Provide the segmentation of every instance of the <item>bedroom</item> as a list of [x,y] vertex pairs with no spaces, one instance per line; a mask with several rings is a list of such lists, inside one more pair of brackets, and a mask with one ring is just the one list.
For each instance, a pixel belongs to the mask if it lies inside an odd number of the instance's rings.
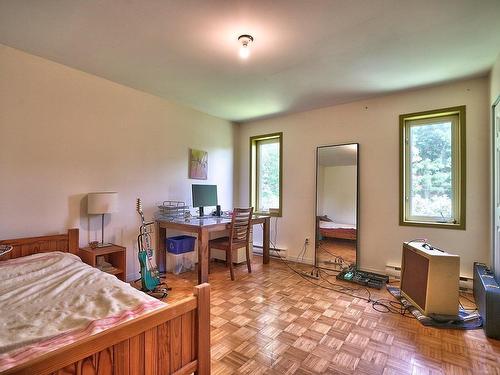
[[[224,210],[249,206],[250,186],[249,137],[283,132],[283,166],[282,217],[271,221],[271,238],[292,262],[300,255],[307,271],[314,262],[316,146],[359,143],[359,268],[385,274],[387,265],[401,264],[401,242],[421,238],[461,256],[460,276],[471,277],[474,260],[492,265],[490,157],[491,107],[500,93],[498,2],[449,1],[399,6],[394,1],[360,2],[293,2],[293,6],[265,2],[204,5],[192,0],[181,6],[172,2],[162,3],[76,2],[69,6],[53,1],[0,3],[0,240],[67,233],[68,228],[79,228],[79,248],[101,238],[101,217],[87,215],[86,198],[91,191],[118,191],[120,211],[105,216],[105,240],[127,247],[126,281],[139,279],[136,198],[142,198],[146,218],[154,217],[157,203],[170,198],[191,203],[191,185],[198,182],[188,178],[188,153],[190,148],[208,151],[208,179],[201,182],[217,185],[219,201]],[[222,319],[212,320],[212,372],[239,371],[288,365],[296,373],[312,372],[309,354],[326,361],[324,372],[367,372],[374,361],[372,372],[452,371],[480,369],[498,372],[498,344],[479,331],[459,332],[431,331],[400,319],[390,319],[380,314],[380,333],[392,322],[411,327],[403,331],[415,341],[393,335],[399,347],[386,347],[380,340],[359,338],[360,331],[350,332],[366,350],[361,353],[346,342],[337,350],[307,352],[282,339],[274,348],[264,334],[256,333],[247,353],[233,351],[225,329]],[[467,221],[465,231],[399,225],[399,115],[462,105],[467,107]],[[245,266],[237,266],[234,284],[223,266],[210,277],[213,318],[217,303],[227,304],[224,288],[236,293],[239,284],[251,299],[251,281],[268,278],[271,271],[287,279],[281,284],[274,279],[268,289],[258,291],[275,296],[265,305],[285,308],[277,296],[298,281],[297,294],[322,294],[302,280],[292,278],[277,258],[266,269],[256,254],[252,276],[247,274]],[[238,36],[249,33],[255,37],[247,61],[240,60]],[[427,21],[421,26],[400,21],[409,11]],[[254,246],[264,244],[258,227],[253,234]],[[471,354],[473,345],[486,348],[487,356]],[[456,353],[467,353],[466,359],[458,362]],[[436,56],[431,69],[426,66],[431,56]],[[276,330],[285,329],[276,317]],[[314,330],[308,328],[299,338]]]

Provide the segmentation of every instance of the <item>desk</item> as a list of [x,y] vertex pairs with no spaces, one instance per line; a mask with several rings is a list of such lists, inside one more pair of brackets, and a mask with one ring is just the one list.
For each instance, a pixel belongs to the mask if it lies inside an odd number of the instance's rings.
[[[219,217],[207,217],[199,218],[194,217],[187,219],[178,219],[170,221],[164,220],[156,220],[156,238],[157,242],[156,261],[160,272],[165,272],[166,244],[166,230],[170,229],[197,234],[198,238],[198,283],[203,283],[208,282],[208,244],[210,233],[224,231],[230,227],[231,219]],[[269,261],[270,241],[270,216],[258,215],[254,215],[251,221],[251,225],[263,224],[264,228],[263,233],[263,263],[268,265]]]

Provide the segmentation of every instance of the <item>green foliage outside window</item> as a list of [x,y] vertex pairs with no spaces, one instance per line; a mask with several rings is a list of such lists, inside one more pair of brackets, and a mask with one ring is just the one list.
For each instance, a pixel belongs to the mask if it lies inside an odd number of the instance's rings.
[[250,203],[256,213],[263,213],[278,216],[282,216],[282,173],[283,159],[282,154],[283,150],[282,139],[282,133],[274,133],[263,135],[250,137]]
[[451,122],[412,127],[410,135],[411,145],[410,157],[411,161],[411,214],[417,216],[430,216],[439,217],[445,220],[450,220],[452,216],[452,157]]
[[259,196],[259,210],[267,210],[270,208],[279,208],[279,179],[280,175],[279,170],[279,144],[277,141],[272,143],[265,143],[258,145],[259,149]]

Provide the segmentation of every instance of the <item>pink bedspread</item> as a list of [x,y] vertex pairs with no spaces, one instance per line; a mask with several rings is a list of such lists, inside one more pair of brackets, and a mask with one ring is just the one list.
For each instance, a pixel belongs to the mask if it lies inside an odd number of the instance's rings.
[[84,264],[77,256],[67,253],[53,252],[24,257],[0,262],[0,372],[23,363],[35,357],[49,352],[132,319],[166,305],[110,275]]

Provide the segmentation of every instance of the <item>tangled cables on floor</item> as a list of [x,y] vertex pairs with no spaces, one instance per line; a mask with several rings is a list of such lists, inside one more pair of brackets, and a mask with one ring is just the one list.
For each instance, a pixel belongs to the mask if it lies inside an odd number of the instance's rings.
[[[307,276],[299,269],[281,255],[276,245],[277,233],[277,223],[278,219],[276,217],[274,229],[274,240],[270,240],[270,250],[274,252],[275,257],[277,258],[289,269],[304,280],[311,284],[326,290],[332,291],[350,296],[364,301],[371,304],[373,309],[381,313],[386,313],[399,314],[406,317],[415,318],[401,302],[382,298],[376,300],[372,299],[372,295],[369,289],[365,287],[361,287],[353,288],[340,284],[335,278],[333,282],[329,278],[337,276],[328,272],[340,272],[336,270],[327,270],[313,266],[313,270],[311,274],[315,273],[318,277],[317,282]],[[349,266],[342,257],[336,255],[325,249],[322,249],[335,258],[337,264],[341,264],[344,267]],[[296,259],[304,259],[306,248],[305,243]]]

